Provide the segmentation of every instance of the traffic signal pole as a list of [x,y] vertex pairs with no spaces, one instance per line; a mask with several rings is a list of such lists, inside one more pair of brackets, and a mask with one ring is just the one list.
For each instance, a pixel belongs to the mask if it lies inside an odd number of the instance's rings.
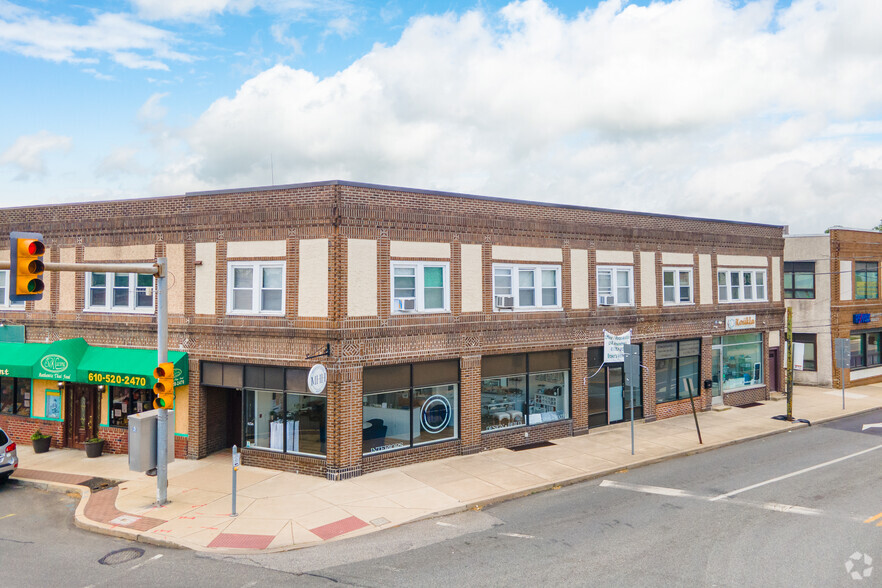
[[[168,295],[167,272],[167,258],[161,257],[156,260],[157,308],[157,358],[160,365],[168,361]],[[157,432],[157,505],[161,506],[167,504],[168,468],[168,409],[163,407],[158,409]]]

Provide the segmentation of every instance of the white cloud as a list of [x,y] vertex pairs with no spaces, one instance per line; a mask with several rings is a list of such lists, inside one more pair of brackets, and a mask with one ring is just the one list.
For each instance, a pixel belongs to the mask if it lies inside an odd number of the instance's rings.
[[145,170],[137,161],[138,150],[132,147],[118,147],[106,156],[98,165],[96,169],[96,176],[100,178],[103,177],[115,177],[125,174],[142,174]]
[[47,171],[45,163],[46,154],[51,151],[70,151],[72,144],[72,138],[53,134],[44,130],[32,135],[20,136],[0,157],[0,164],[10,165],[18,170],[18,175],[16,179],[25,180],[32,176],[41,176],[46,175]]
[[245,82],[234,97],[218,99],[185,134],[193,154],[189,167],[178,160],[165,176],[166,185],[176,185],[174,177],[219,188],[270,183],[269,156],[273,154],[276,183],[338,178],[610,207],[789,224],[820,230],[839,213],[844,225],[861,219],[856,209],[882,186],[882,158],[868,133],[879,128],[882,106],[882,34],[882,11],[872,9],[878,0],[795,0],[792,7],[777,9],[771,0],[753,1],[740,8],[722,0],[678,0],[641,7],[610,0],[576,18],[568,19],[538,0],[511,3],[496,15],[478,11],[413,18],[395,46],[378,46],[339,74],[324,78],[279,64]]
[[194,57],[174,50],[180,41],[174,34],[136,21],[131,15],[107,13],[97,14],[89,23],[81,25],[60,17],[45,18],[37,11],[14,6],[6,3],[7,10],[0,12],[0,50],[18,53],[25,56],[59,62],[96,64],[101,56],[107,56],[123,66],[132,68],[167,69],[166,61],[190,62]]
[[161,121],[167,114],[167,109],[161,103],[162,99],[166,98],[170,94],[167,92],[163,93],[155,93],[148,98],[138,111],[137,117],[139,121],[145,124],[149,124]]

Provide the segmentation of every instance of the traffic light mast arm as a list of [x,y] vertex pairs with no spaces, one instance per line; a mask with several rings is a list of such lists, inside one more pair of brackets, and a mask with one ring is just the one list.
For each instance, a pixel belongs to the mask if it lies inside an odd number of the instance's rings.
[[[144,274],[157,276],[159,272],[159,265],[154,263],[62,263],[43,261],[45,271],[100,272],[129,273]],[[9,260],[0,260],[0,270],[12,268]]]

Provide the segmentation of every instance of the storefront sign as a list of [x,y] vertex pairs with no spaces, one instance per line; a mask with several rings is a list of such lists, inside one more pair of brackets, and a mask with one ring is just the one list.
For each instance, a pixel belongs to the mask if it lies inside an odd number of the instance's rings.
[[307,384],[309,391],[313,394],[321,394],[325,389],[327,382],[327,369],[321,364],[315,364],[309,371],[307,379]]
[[853,315],[853,324],[862,324],[871,322],[871,313],[857,313]]
[[756,327],[756,315],[740,315],[738,316],[726,316],[726,330],[730,330],[751,329]]
[[439,433],[449,426],[452,416],[452,409],[450,401],[443,395],[437,394],[428,398],[422,405],[420,421],[423,429],[427,432],[433,434]]
[[147,378],[143,376],[127,375],[107,373],[95,372],[89,371],[87,377],[88,381],[100,384],[105,384],[137,388],[149,388]]
[[793,344],[793,370],[803,371],[804,359],[804,353],[805,343],[795,342]]
[[624,344],[631,344],[631,330],[619,335],[612,334],[604,330],[604,363],[618,363],[624,361]]

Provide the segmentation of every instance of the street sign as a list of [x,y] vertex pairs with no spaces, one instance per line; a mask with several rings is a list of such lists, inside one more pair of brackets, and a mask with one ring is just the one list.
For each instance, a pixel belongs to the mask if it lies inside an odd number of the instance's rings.
[[850,368],[850,340],[846,338],[837,338],[835,341],[835,352],[836,366],[841,369]]
[[640,348],[638,345],[624,344],[623,347],[625,384],[631,386],[639,386],[640,382],[640,357],[639,352]]
[[804,343],[794,342],[793,345],[793,369],[797,371],[803,371],[804,367],[804,355],[805,345]]

